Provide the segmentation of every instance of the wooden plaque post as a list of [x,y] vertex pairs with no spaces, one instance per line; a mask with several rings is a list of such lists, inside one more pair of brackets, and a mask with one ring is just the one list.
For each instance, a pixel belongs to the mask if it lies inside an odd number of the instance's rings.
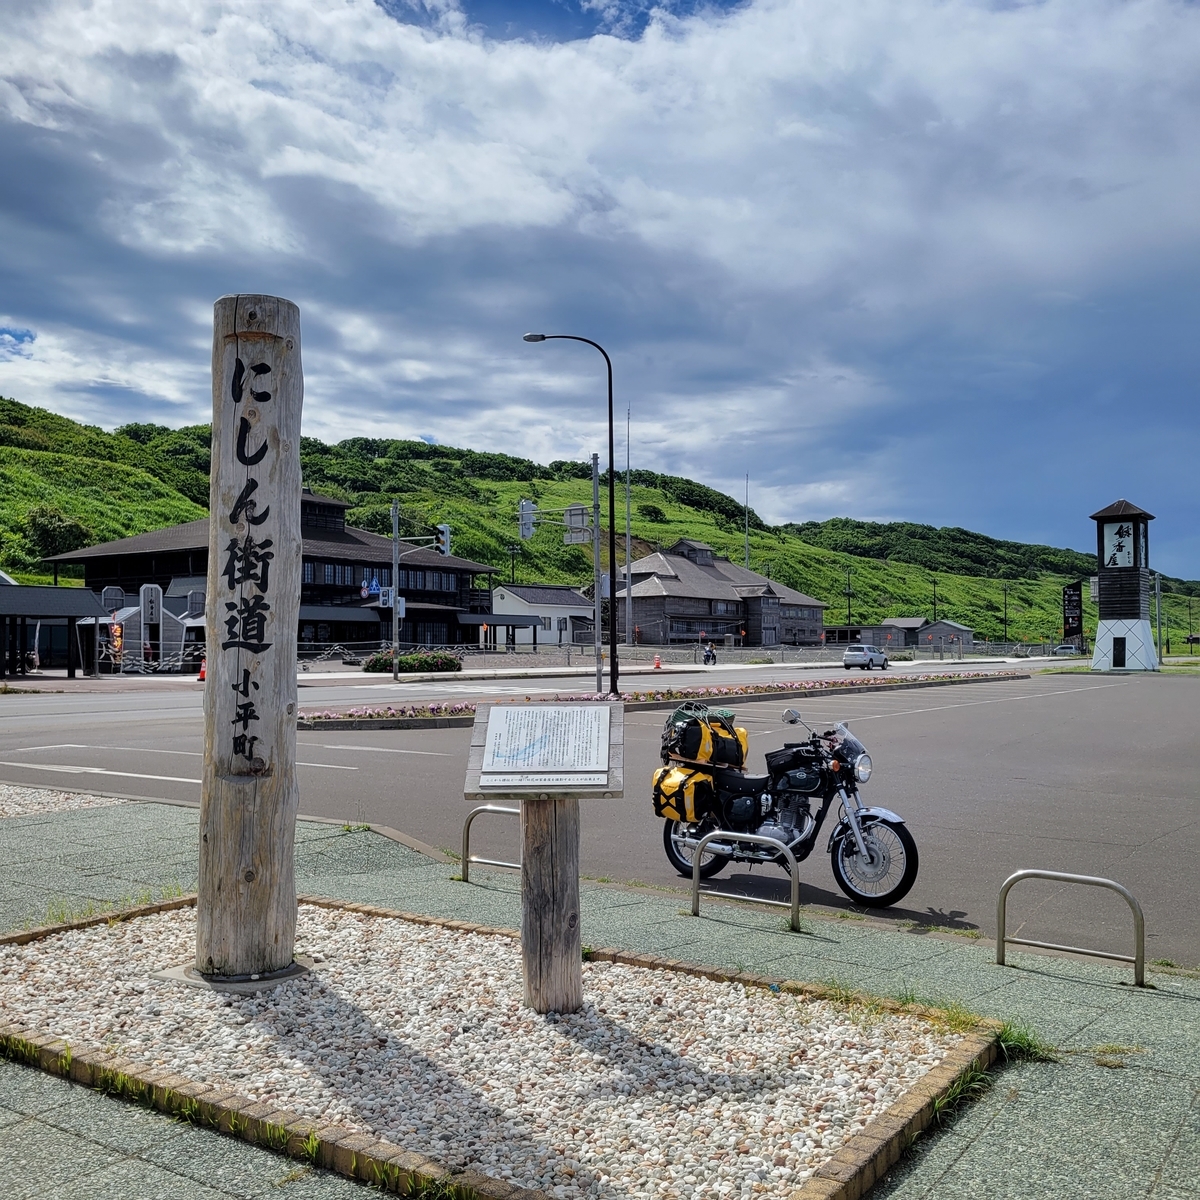
[[[521,805],[522,849],[522,911],[521,934],[525,1005],[540,1013],[579,1011],[583,1002],[579,890],[580,798],[613,799],[623,796],[623,706],[619,703],[517,706],[477,705],[465,790],[466,798],[477,802],[517,799]],[[503,730],[489,728],[496,713]],[[594,714],[603,708],[602,720]]]
[[201,808],[195,971],[214,978],[262,976],[292,968],[296,920],[293,849],[298,793],[295,771],[297,626],[301,585],[300,472],[299,449],[303,391],[299,310],[291,301],[264,295],[223,296],[215,305],[212,367],[213,417],[206,625],[208,666],[205,690],[205,751]]

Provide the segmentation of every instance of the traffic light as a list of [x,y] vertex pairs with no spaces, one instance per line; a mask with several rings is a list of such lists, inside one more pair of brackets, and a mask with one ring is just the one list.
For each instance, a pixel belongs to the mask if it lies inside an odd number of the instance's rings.
[[533,501],[522,499],[519,503],[518,517],[519,521],[519,535],[522,540],[527,540],[533,537],[537,506]]
[[450,556],[451,552],[451,527],[447,524],[440,524],[436,526],[438,532],[435,545],[438,552],[445,556]]

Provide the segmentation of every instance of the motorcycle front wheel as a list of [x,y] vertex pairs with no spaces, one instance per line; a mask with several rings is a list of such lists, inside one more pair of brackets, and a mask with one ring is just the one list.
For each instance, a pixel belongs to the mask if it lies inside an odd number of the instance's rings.
[[[669,862],[679,874],[688,878],[693,877],[693,848],[678,844],[678,839],[684,836],[698,838],[711,831],[713,827],[705,825],[698,828],[690,828],[687,822],[665,819],[663,834],[664,849]],[[728,857],[717,854],[706,848],[702,856],[700,870],[701,878],[709,878],[719,873],[731,861]]]
[[879,819],[863,827],[863,839],[870,856],[867,860],[860,854],[852,834],[848,834],[833,850],[831,861],[834,876],[841,890],[853,901],[867,907],[885,907],[895,904],[909,892],[915,881],[918,870],[918,853],[915,841],[904,824]]

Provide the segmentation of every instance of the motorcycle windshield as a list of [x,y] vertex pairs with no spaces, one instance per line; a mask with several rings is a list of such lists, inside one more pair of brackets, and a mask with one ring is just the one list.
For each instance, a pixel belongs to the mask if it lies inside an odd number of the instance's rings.
[[845,723],[839,723],[834,727],[839,735],[837,746],[837,755],[851,766],[855,764],[860,756],[866,752],[865,746],[855,737]]

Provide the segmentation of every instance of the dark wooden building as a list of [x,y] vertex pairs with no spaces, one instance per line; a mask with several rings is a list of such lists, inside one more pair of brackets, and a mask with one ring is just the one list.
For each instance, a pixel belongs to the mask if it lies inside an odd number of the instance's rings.
[[[346,502],[304,490],[301,503],[303,545],[302,585],[299,624],[300,653],[315,654],[332,644],[367,644],[391,640],[391,610],[380,606],[379,589],[395,586],[407,606],[399,638],[403,645],[453,645],[478,642],[480,621],[490,612],[490,591],[475,584],[497,568],[401,543],[398,579],[392,581],[392,539],[345,524]],[[166,603],[186,608],[188,593],[205,592],[208,564],[209,522],[207,518],[59,555],[46,560],[50,563],[83,565],[86,587],[102,596],[107,589],[121,589],[128,595],[136,594],[144,583],[162,586]]]
[[[683,538],[672,547],[631,563],[628,569],[632,580],[632,604],[636,641],[655,644],[732,639],[736,645],[755,646],[812,645],[821,643],[824,603],[719,556],[705,543]],[[618,589],[619,629],[624,630],[623,580]]]

